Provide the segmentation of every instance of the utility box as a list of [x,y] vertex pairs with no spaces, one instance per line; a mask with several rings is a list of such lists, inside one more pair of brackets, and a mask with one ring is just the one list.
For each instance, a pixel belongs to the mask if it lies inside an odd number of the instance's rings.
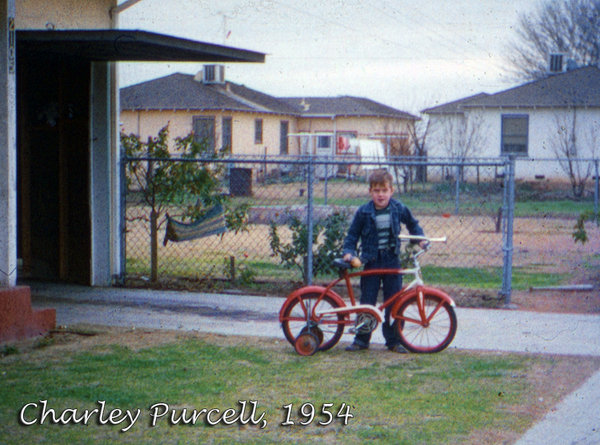
[[231,168],[230,173],[230,196],[252,196],[252,168]]

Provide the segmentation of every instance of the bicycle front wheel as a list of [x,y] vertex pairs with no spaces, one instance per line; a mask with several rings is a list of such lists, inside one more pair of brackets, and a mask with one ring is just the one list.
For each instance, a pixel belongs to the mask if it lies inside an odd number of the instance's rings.
[[401,305],[396,314],[392,315],[396,322],[396,328],[401,342],[409,351],[419,353],[433,353],[441,351],[447,347],[453,340],[457,329],[457,319],[453,307],[446,301],[435,295],[424,293],[422,302],[419,301],[419,296],[415,295],[411,297]]
[[308,292],[297,296],[285,310],[281,319],[281,323],[284,334],[287,340],[294,346],[298,336],[308,331],[307,325],[310,329],[318,327],[322,334],[321,343],[318,350],[323,351],[331,348],[338,342],[342,335],[344,330],[344,315],[339,313],[325,315],[318,322],[313,314],[320,314],[329,310],[339,307],[338,303],[334,299],[327,295],[319,299],[320,294],[311,292]]

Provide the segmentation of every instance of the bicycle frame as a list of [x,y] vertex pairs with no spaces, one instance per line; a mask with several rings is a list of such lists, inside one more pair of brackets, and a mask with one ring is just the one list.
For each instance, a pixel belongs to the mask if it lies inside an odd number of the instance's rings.
[[[425,285],[422,278],[420,265],[417,257],[425,251],[415,253],[415,268],[375,269],[365,270],[349,273],[346,269],[342,272],[340,277],[330,282],[326,287],[313,285],[303,287],[290,294],[280,311],[279,317],[281,322],[286,308],[293,301],[295,296],[310,292],[319,294],[313,308],[306,311],[308,317],[317,322],[327,324],[339,324],[339,321],[331,322],[323,321],[324,316],[340,313],[347,315],[366,312],[374,315],[380,324],[384,319],[384,310],[391,305],[400,305],[407,299],[413,296],[415,292],[422,297],[424,291],[437,295],[444,301],[455,307],[455,302],[449,295],[435,288]],[[377,306],[357,303],[351,282],[352,278],[356,277],[378,275],[396,275],[413,275],[414,279],[381,305]],[[338,308],[316,313],[315,309],[326,295],[332,298],[339,304]],[[344,280],[351,305],[347,305],[343,298],[333,290],[336,285]],[[353,320],[346,318],[343,324],[348,325],[353,324]],[[428,320],[419,322],[420,324],[427,323]],[[429,320],[438,311],[430,315]],[[409,319],[415,323],[416,320]]]

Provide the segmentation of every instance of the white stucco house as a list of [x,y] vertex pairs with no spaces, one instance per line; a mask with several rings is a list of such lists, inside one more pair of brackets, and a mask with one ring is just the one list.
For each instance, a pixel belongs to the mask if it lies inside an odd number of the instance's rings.
[[586,159],[577,163],[577,168],[593,171],[591,159],[598,159],[600,155],[600,69],[590,66],[550,75],[546,78],[492,94],[482,93],[445,104],[423,110],[429,117],[428,156],[459,158],[489,158],[512,154],[517,155],[516,174],[518,179],[567,178],[556,158],[573,158]]

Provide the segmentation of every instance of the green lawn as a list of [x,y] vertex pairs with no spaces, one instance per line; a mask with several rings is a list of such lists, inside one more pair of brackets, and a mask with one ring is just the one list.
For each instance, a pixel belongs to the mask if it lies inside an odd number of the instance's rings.
[[[546,370],[549,375],[561,358],[511,354],[471,353],[449,350],[433,355],[398,355],[374,348],[358,356],[346,353],[340,346],[311,357],[299,357],[285,341],[257,340],[250,344],[217,344],[190,335],[171,344],[137,349],[115,344],[91,347],[79,352],[71,352],[52,345],[26,354],[11,350],[12,354],[0,359],[2,372],[0,390],[0,444],[150,443],[350,443],[429,444],[474,443],[472,436],[490,431],[511,433],[524,431],[534,420],[523,408],[538,403],[536,389],[527,375],[532,370]],[[71,422],[67,425],[52,424],[48,418],[40,425],[42,399],[59,415],[68,409],[98,410],[105,401],[104,419],[92,416],[88,426]],[[243,421],[210,425],[229,408],[234,419],[241,410],[240,401],[247,403]],[[123,423],[107,425],[108,412],[122,410]],[[199,413],[197,423],[184,424],[181,415],[190,419],[194,409]],[[140,415],[134,423],[124,417],[125,409]],[[153,423],[152,413],[157,414],[168,408],[168,412]],[[208,416],[199,411],[203,409],[219,409]],[[253,414],[251,400],[257,404]]]

